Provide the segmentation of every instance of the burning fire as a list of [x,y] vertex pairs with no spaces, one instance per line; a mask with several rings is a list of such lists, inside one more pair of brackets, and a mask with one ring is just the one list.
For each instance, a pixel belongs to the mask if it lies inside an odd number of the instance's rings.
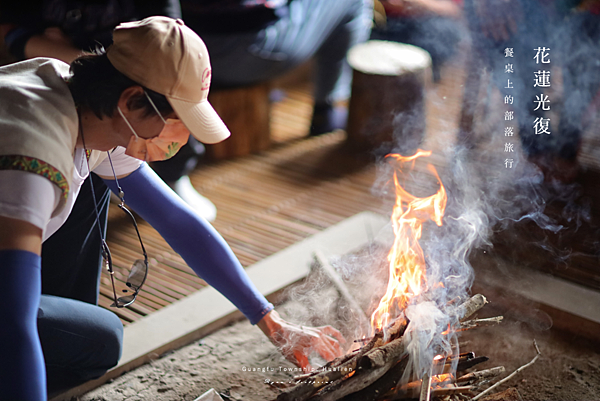
[[[437,225],[441,226],[447,199],[446,192],[434,167],[429,164],[428,168],[436,177],[441,185],[436,194],[423,198],[419,198],[407,192],[399,183],[398,172],[394,173],[396,200],[392,216],[392,221],[395,237],[394,243],[388,256],[389,266],[389,279],[386,293],[382,298],[378,307],[371,317],[371,326],[375,330],[385,327],[404,310],[411,300],[427,289],[426,276],[425,278],[426,264],[422,249],[418,242],[421,237],[423,223],[429,219],[433,220]],[[408,162],[414,162],[417,158],[431,155],[430,151],[418,150],[414,156],[404,157],[398,154],[391,154],[386,157],[395,159],[401,168]]]

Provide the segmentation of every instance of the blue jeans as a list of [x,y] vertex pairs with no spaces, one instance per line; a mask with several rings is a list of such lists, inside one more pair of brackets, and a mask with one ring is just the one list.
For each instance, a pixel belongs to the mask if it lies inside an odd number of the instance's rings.
[[349,98],[352,72],[345,59],[347,51],[355,44],[365,41],[369,36],[372,17],[372,0],[292,0],[285,15],[260,31],[225,34],[202,34],[200,26],[197,30],[208,47],[212,68],[212,88],[233,87],[255,84],[269,80],[288,72],[314,56],[316,61],[315,91],[314,95],[316,103],[328,103]]
[[94,305],[71,299],[42,294],[38,311],[37,323],[46,369],[48,392],[51,396],[55,393],[63,391],[89,380],[100,377],[109,369],[116,365],[121,355],[123,328],[119,319],[116,315],[109,311]]
[[433,79],[437,82],[440,78],[440,68],[442,64],[456,54],[458,43],[462,40],[466,33],[460,22],[451,18],[438,16],[417,17],[406,17],[388,18],[386,22],[386,26],[382,28],[374,29],[371,35],[371,39],[376,40],[386,40],[413,45],[421,48],[425,50],[430,54],[432,61]]
[[38,314],[37,325],[46,367],[48,391],[51,394],[65,390],[81,383],[101,376],[109,369],[117,364],[121,354],[123,329],[122,323],[115,314],[98,306],[99,282],[101,269],[100,238],[90,184],[93,181],[99,211],[102,230],[105,234],[110,192],[102,180],[92,173],[82,187],[72,212],[63,226],[44,243],[42,250],[42,293]]

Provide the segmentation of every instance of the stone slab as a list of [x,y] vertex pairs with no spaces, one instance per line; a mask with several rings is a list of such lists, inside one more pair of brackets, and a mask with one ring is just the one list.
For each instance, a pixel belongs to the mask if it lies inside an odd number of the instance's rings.
[[600,341],[600,292],[546,273],[517,265],[501,259],[496,259],[497,269],[479,269],[475,265],[475,280],[473,288],[474,292],[481,292],[487,297],[489,301],[501,303],[505,308],[519,309],[526,314],[536,310],[542,311],[548,315],[552,321],[550,323],[553,329],[561,330],[596,341]]

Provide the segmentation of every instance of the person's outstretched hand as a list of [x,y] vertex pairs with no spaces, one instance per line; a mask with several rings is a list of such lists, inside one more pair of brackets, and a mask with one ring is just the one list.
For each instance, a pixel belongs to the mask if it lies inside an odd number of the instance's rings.
[[308,360],[309,355],[313,352],[317,352],[320,356],[329,361],[343,354],[343,350],[340,343],[345,343],[345,340],[340,332],[331,326],[310,327],[306,326],[301,326],[288,322],[281,318],[277,312],[273,310],[266,315],[257,325],[265,334],[275,346],[279,349],[286,359],[303,369],[312,369]]

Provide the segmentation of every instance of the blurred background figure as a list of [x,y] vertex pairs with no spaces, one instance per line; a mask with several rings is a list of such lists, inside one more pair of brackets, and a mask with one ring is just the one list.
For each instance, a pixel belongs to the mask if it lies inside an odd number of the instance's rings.
[[348,48],[369,38],[373,8],[372,0],[185,0],[181,2],[183,17],[187,24],[201,36],[208,48],[213,69],[212,84],[214,89],[239,87],[267,81],[282,75],[314,57],[315,62],[314,85],[314,109],[309,135],[318,135],[346,127],[347,109],[344,102],[349,98],[352,72],[345,59]]
[[457,47],[460,41],[464,38],[466,33],[461,20],[462,16],[462,0],[380,0],[376,12],[375,24],[370,39],[395,41],[416,46],[428,51],[432,59],[433,82],[438,82],[441,78],[440,68],[444,62],[457,53]]
[[[600,3],[596,0],[557,0],[553,1],[531,0],[465,0],[465,10],[476,55],[472,58],[483,63],[470,68],[490,68],[495,85],[501,90],[504,96],[510,96],[508,105],[516,117],[515,134],[518,130],[523,150],[528,160],[536,164],[544,174],[545,181],[567,183],[574,180],[578,172],[577,155],[580,149],[582,132],[597,112],[598,94],[600,83]],[[535,120],[551,118],[548,128],[549,134],[540,134],[535,128]],[[548,48],[547,64],[536,62],[537,48]],[[540,85],[537,77],[547,70],[549,86]],[[540,108],[541,96],[550,101]],[[512,49],[511,57],[505,57],[505,49]],[[512,88],[507,88],[509,78]],[[510,73],[506,73],[509,64]]]
[[[269,81],[285,74],[309,60],[314,60],[314,97],[315,101],[309,135],[317,135],[345,128],[347,117],[347,100],[350,94],[352,72],[345,58],[350,47],[369,38],[373,6],[371,0],[183,0],[181,4],[183,18],[186,24],[202,37],[210,53],[212,69],[211,90],[237,88]],[[199,142],[193,140],[172,159],[152,165],[158,174],[168,182],[175,182],[174,188],[182,197],[191,186],[186,175],[196,166],[204,148]],[[233,136],[245,134],[241,132],[232,132]]]

